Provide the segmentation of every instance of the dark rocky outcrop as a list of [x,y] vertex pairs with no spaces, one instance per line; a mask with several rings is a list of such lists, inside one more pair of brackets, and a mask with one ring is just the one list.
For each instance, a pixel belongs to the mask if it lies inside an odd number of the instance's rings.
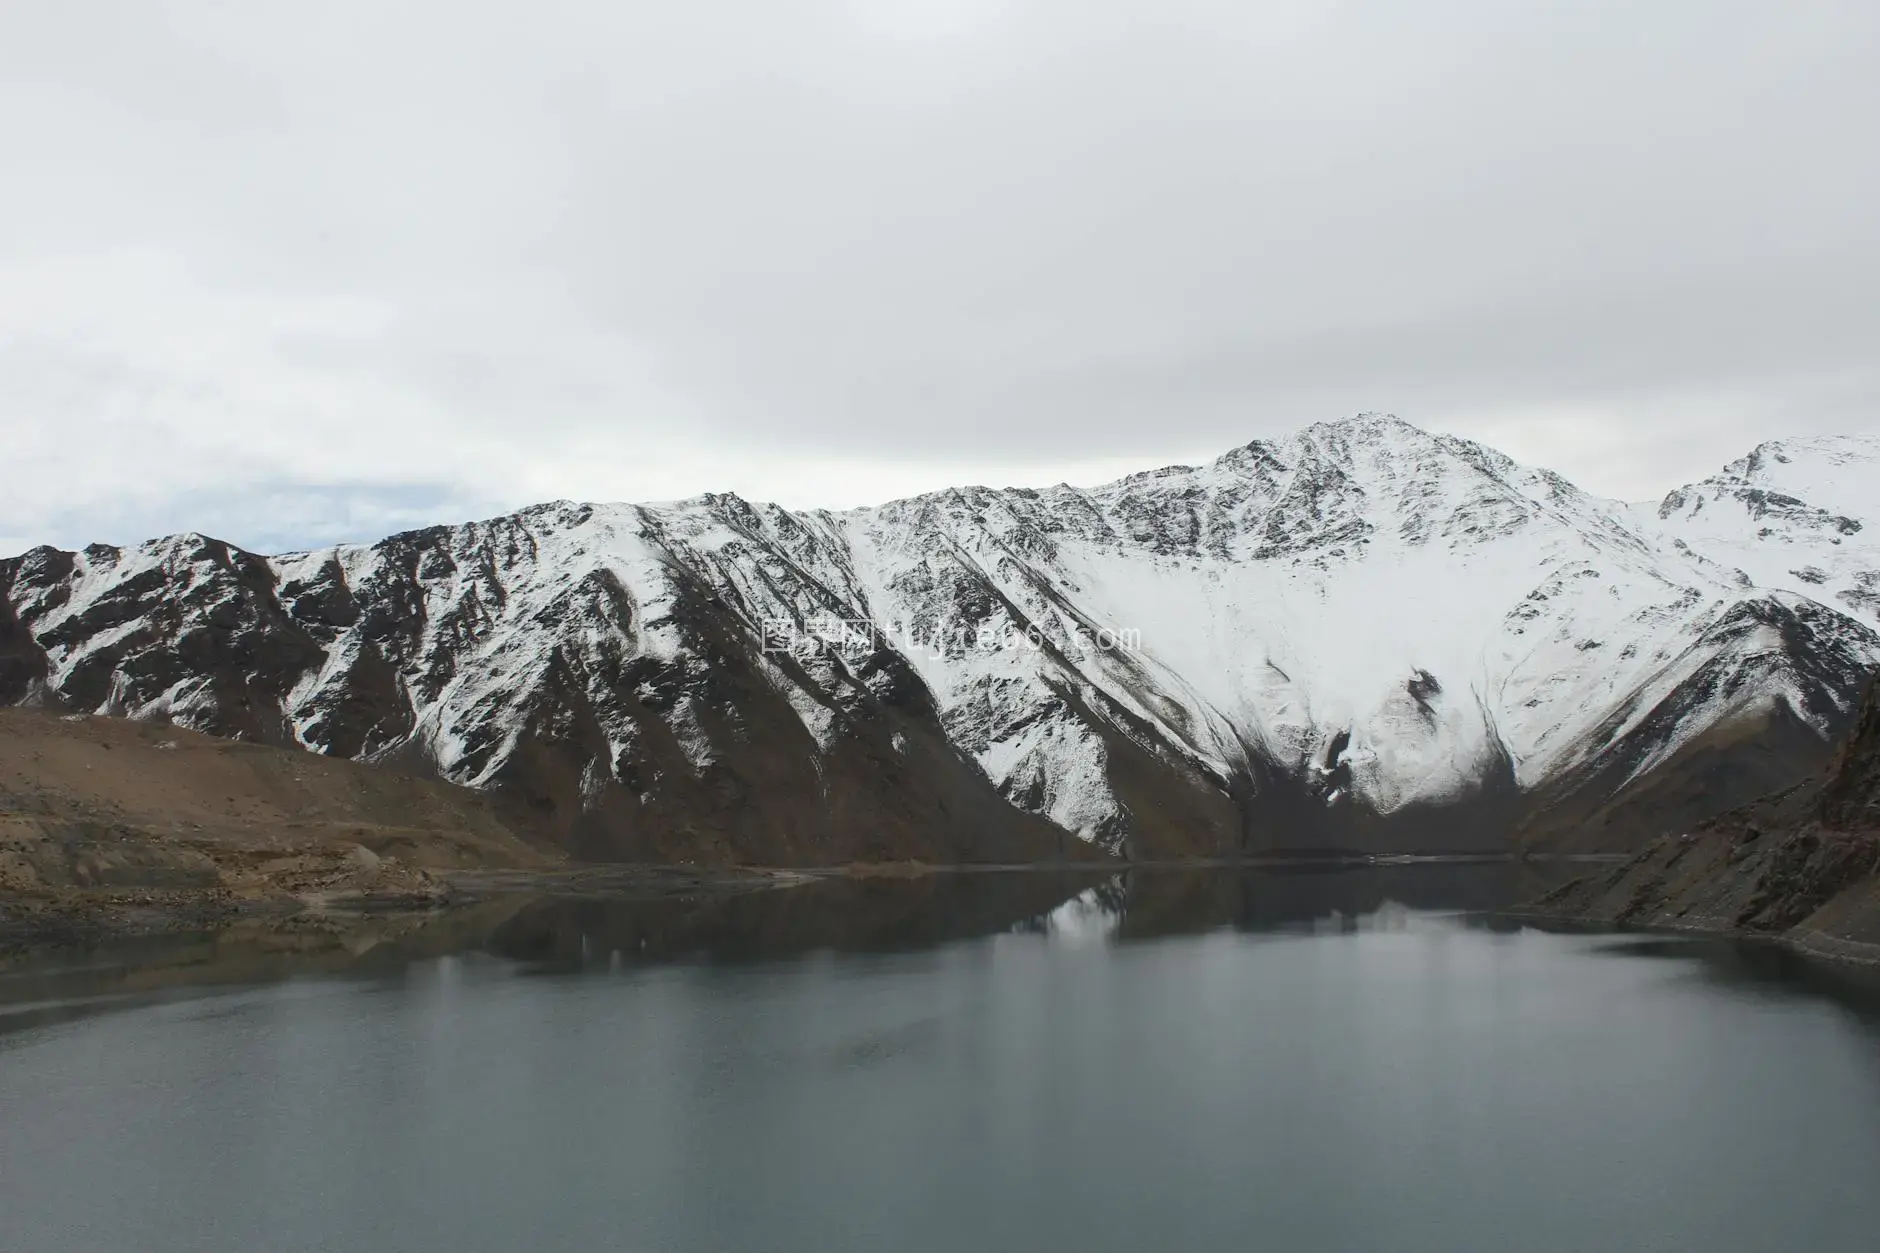
[[1778,937],[1814,953],[1864,961],[1880,961],[1880,683],[1870,685],[1855,722],[1826,773],[1684,830],[1654,840],[1628,862],[1569,882],[1521,912],[1532,916],[1581,922]]

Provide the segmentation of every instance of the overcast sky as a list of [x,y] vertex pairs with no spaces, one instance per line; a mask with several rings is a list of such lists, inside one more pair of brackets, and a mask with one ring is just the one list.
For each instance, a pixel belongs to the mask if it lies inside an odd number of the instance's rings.
[[1880,10],[1875,0],[1310,3],[1306,0],[554,0],[320,1],[11,0],[0,4],[0,553],[194,528],[271,549],[483,515],[542,499],[666,499],[718,488],[795,505],[850,506],[955,483],[1093,482],[1367,409],[1479,439],[1610,495],[1652,498],[1776,436],[1880,429]]

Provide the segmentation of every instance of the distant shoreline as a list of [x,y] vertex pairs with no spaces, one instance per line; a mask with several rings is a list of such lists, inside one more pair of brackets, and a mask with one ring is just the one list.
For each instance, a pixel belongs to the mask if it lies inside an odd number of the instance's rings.
[[894,880],[953,875],[1059,874],[1097,881],[1136,871],[1215,872],[1278,870],[1352,871],[1368,867],[1494,864],[1605,864],[1625,860],[1608,855],[1529,856],[1472,854],[1261,856],[1238,859],[1161,859],[1138,861],[936,865],[900,862],[864,863],[823,867],[778,867],[633,864],[573,864],[527,869],[467,869],[429,871],[423,890],[363,888],[236,900],[220,889],[69,891],[49,898],[0,893],[0,948],[93,943],[108,939],[216,930],[249,920],[317,923],[381,915],[442,913],[506,896],[607,898],[617,900],[713,897],[774,890],[827,879]]

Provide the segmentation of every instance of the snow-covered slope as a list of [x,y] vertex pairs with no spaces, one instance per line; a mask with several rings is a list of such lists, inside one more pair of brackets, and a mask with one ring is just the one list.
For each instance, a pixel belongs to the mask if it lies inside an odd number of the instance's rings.
[[858,855],[1023,855],[1070,833],[1106,848],[1165,854],[1289,848],[1472,848],[1539,840],[1585,846],[1563,826],[1609,825],[1621,800],[1660,798],[1664,814],[1737,803],[1823,746],[1845,721],[1880,647],[1859,550],[1860,481],[1872,482],[1876,447],[1851,440],[1770,445],[1653,511],[1601,499],[1478,445],[1366,414],[1091,489],[958,489],[846,513],[796,513],[719,494],[659,506],[545,504],[499,520],[397,535],[379,544],[263,558],[196,535],[70,554],[42,548],[0,564],[0,701],[46,699],[348,755],[397,759],[551,812],[577,848],[619,856],[698,850],[814,861]]
[[1831,605],[1873,626],[1880,620],[1880,438],[1840,436],[1768,441],[1706,480],[1673,491],[1657,506],[1637,506],[1644,528],[1658,532],[1748,584],[1789,590]]

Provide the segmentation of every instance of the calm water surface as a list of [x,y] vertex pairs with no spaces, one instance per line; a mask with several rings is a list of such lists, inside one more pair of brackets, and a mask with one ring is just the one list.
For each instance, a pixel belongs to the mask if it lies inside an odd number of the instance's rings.
[[912,883],[830,883],[724,901],[502,901],[418,926],[389,919],[332,939],[251,932],[82,954],[23,954],[0,963],[0,1250],[648,1250],[1024,1250],[1777,1251],[1871,1251],[1880,1245],[1880,1005],[1864,983],[1759,948],[1617,936],[1558,935],[1489,924],[1469,915],[1537,892],[1532,872],[1504,866],[1419,866],[1346,872],[1162,873],[1079,883],[1040,874],[950,876]]

